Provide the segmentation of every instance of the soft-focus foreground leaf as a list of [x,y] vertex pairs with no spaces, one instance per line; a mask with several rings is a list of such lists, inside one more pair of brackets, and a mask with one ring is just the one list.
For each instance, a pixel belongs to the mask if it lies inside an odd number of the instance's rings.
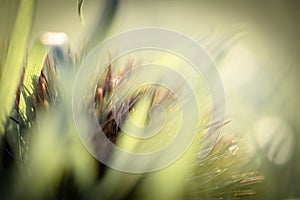
[[[134,174],[117,171],[113,169],[108,169],[108,170],[103,179],[100,183],[98,188],[100,192],[99,195],[103,195],[101,197],[105,199],[121,199],[128,194],[141,178],[143,174]],[[148,117],[148,113],[151,106],[151,98],[147,95],[140,100],[135,107],[135,113],[131,117],[134,122],[139,125],[144,126],[146,123]],[[139,145],[139,141],[130,136],[129,136],[124,133],[120,133],[123,135],[118,144],[120,146],[128,151],[132,151],[136,150],[137,146]],[[121,157],[116,154],[112,158],[114,163],[120,165],[127,165],[132,162],[132,161],[125,158]],[[114,192],[118,189],[118,193]],[[126,123],[125,126],[129,126]],[[124,185],[124,181],[127,183]]]
[[0,134],[4,134],[5,125],[14,103],[15,96],[20,80],[25,58],[29,35],[30,35],[36,4],[36,0],[22,0],[20,4],[18,13],[11,38],[7,56],[6,61],[2,70],[0,80]]

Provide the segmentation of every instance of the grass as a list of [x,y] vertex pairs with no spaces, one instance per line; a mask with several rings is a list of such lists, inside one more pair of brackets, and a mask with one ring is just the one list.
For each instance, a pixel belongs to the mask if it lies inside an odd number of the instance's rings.
[[4,135],[3,134],[5,130],[5,125],[12,108],[15,97],[15,94],[19,85],[25,61],[26,53],[28,46],[28,41],[31,30],[33,20],[35,11],[36,0],[23,0],[20,4],[18,14],[10,40],[9,44],[8,51],[3,68],[1,69],[0,86],[0,134]]
[[[79,138],[73,121],[71,88],[74,77],[86,53],[81,53],[74,55],[68,46],[51,47],[44,45],[39,41],[35,43],[28,56],[28,39],[30,34],[35,7],[35,0],[22,0],[20,6],[13,33],[8,44],[3,42],[1,48],[0,78],[0,131],[3,136],[1,140],[1,158],[0,167],[1,181],[1,195],[3,199],[99,199],[171,199],[260,199],[264,191],[263,183],[264,177],[259,170],[259,164],[247,154],[247,150],[237,136],[224,136],[205,153],[201,151],[207,129],[201,129],[190,148],[175,163],[156,172],[135,174],[120,172],[105,166],[90,155],[84,147]],[[106,136],[114,143],[129,151],[146,152],[165,145],[173,139],[178,127],[178,104],[174,103],[174,96],[164,89],[150,86],[143,87],[132,94],[127,94],[125,90],[123,95],[115,105],[111,97],[125,73],[135,68],[138,63],[131,60],[126,64],[119,66],[110,65],[104,76],[99,80],[91,81],[91,88],[87,88],[87,102],[83,102],[81,109],[88,112],[91,116],[95,115]],[[157,103],[164,105],[167,109],[167,116],[168,122],[161,135],[149,141],[135,140],[125,134],[118,125],[123,123],[126,127],[129,116],[142,126],[149,121],[148,113],[150,108]],[[207,126],[209,113],[202,117],[201,127]],[[106,156],[120,163],[120,158],[111,152]],[[78,1],[78,11],[82,10],[83,1]],[[59,50],[67,53],[60,57],[56,56]],[[95,143],[95,148],[106,148]],[[88,45],[83,48],[83,52],[91,47]],[[118,117],[116,121],[113,117],[114,113]],[[121,162],[131,162],[129,159]]]

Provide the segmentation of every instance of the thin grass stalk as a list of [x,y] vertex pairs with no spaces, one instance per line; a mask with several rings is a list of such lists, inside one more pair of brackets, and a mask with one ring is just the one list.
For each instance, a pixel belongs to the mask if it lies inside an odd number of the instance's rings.
[[13,107],[15,95],[20,82],[21,76],[23,70],[29,38],[32,28],[36,5],[36,0],[22,0],[20,3],[18,13],[12,34],[10,42],[7,56],[6,61],[2,70],[0,80],[0,135],[3,135],[5,130],[5,125],[7,121],[9,115]]

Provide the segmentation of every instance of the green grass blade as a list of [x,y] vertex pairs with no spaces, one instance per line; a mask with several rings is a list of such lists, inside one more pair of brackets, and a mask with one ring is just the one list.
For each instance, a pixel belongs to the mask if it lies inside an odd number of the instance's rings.
[[30,96],[33,92],[34,88],[33,77],[39,77],[45,60],[48,53],[51,47],[43,45],[39,40],[37,41],[36,41],[31,51],[28,61],[26,69],[24,76],[23,87],[26,88],[27,93],[25,97],[23,92],[20,99],[19,107],[25,119],[27,119],[26,113],[26,96]]
[[7,39],[0,38],[0,78],[1,76],[2,68],[3,68],[6,58],[8,50],[9,40]]
[[0,135],[4,134],[5,126],[6,122],[9,115],[13,106],[14,102],[15,95],[20,81],[22,71],[24,64],[28,42],[32,27],[36,4],[36,0],[22,0],[20,3],[18,13],[12,34],[7,56],[6,61],[2,70],[0,80]]
[[82,7],[83,9],[84,0],[77,0],[77,4],[78,14],[79,15],[81,20],[83,21],[83,14]]

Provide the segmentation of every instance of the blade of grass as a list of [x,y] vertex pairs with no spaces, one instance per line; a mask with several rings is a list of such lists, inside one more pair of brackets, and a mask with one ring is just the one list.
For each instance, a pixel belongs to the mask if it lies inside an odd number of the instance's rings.
[[7,39],[0,39],[0,78],[1,76],[2,68],[3,68],[7,54],[8,50],[9,40]]
[[7,56],[6,61],[4,65],[0,79],[0,135],[3,135],[5,129],[5,125],[14,103],[15,96],[20,80],[22,71],[24,64],[29,37],[31,32],[32,26],[36,5],[36,0],[22,0],[20,3],[18,13],[12,34]]
[[24,96],[29,96],[33,93],[34,85],[33,81],[33,77],[39,77],[46,57],[51,47],[43,45],[39,40],[37,41],[36,41],[31,51],[28,61],[26,69],[24,76],[23,87],[26,88],[26,92],[27,94],[22,93],[20,100],[19,107],[20,105],[20,110],[22,113],[25,119],[27,119],[26,110],[26,97]]
[[77,0],[77,7],[78,11],[77,11],[80,18],[83,23],[83,14],[82,7],[83,9],[84,0]]

